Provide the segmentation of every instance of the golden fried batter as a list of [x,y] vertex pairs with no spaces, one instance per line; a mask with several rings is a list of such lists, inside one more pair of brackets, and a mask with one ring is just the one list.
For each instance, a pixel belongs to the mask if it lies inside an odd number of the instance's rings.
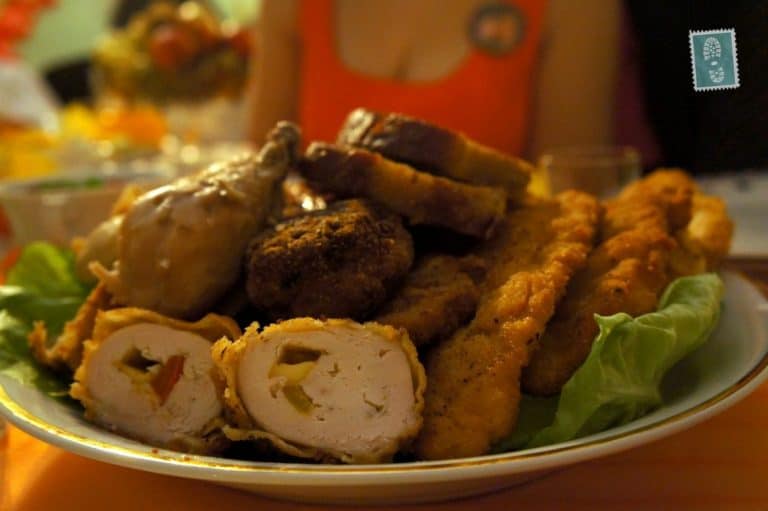
[[44,322],[40,321],[35,322],[33,330],[27,338],[33,355],[38,362],[59,372],[74,372],[80,364],[82,358],[83,344],[92,334],[96,316],[98,312],[112,308],[111,297],[103,284],[98,284],[91,292],[84,303],[80,307],[75,317],[66,323],[63,331],[52,346],[48,347],[48,334]]
[[622,312],[635,316],[655,310],[660,294],[672,278],[669,266],[671,257],[676,244],[671,234],[673,228],[691,217],[690,209],[695,185],[690,177],[679,171],[660,170],[631,185],[621,193],[617,199],[607,202],[601,228],[601,243],[589,257],[586,267],[575,276],[523,374],[523,390],[535,395],[555,395],[587,357],[599,328],[594,319],[595,314],[607,315]]
[[480,295],[479,282],[486,270],[484,261],[476,256],[456,257],[444,255],[434,255],[423,258],[406,278],[405,282],[392,299],[379,312],[374,321],[396,327],[406,329],[415,345],[419,346],[448,337],[471,318],[475,312]]
[[561,194],[554,200],[537,201],[508,215],[500,229],[498,238],[489,243],[481,252],[490,256],[493,266],[484,285],[488,290],[482,297],[475,317],[470,324],[436,347],[427,357],[428,385],[423,429],[415,445],[417,456],[426,459],[439,459],[481,455],[487,453],[492,444],[510,432],[515,425],[520,397],[519,378],[521,369],[528,362],[530,345],[540,336],[571,276],[585,262],[596,232],[599,207],[594,197],[570,190]]
[[728,215],[725,204],[720,198],[697,193],[693,199],[693,215],[687,227],[677,232],[676,237],[679,246],[673,253],[671,262],[674,274],[680,276],[700,273],[717,269],[728,254],[733,233],[733,223]]
[[[607,215],[601,226],[601,239],[605,240],[620,232],[641,227],[643,225],[661,227],[671,233],[687,226],[691,218],[693,197],[696,191],[696,184],[689,175],[680,169],[668,169],[662,168],[654,171],[643,179],[629,184],[614,201],[608,201],[608,207],[614,206],[622,209],[619,214]],[[650,199],[662,209],[634,208],[633,204],[641,204]],[[659,215],[664,217],[665,226],[660,225]]]
[[505,213],[507,196],[503,189],[461,183],[415,170],[407,165],[390,161],[378,154],[362,149],[351,149],[315,142],[309,146],[304,157],[300,162],[300,170],[312,185],[323,191],[335,194],[341,198],[364,197],[384,205],[407,218],[411,223],[443,226],[458,232],[481,238],[490,236]]

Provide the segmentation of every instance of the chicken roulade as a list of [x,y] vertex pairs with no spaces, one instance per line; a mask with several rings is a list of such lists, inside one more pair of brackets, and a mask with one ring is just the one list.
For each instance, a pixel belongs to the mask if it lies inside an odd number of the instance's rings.
[[236,323],[227,317],[210,314],[195,323],[173,320],[150,311],[132,308],[122,308],[98,313],[92,338],[85,343],[83,361],[76,372],[70,395],[84,404],[86,418],[120,434],[157,446],[186,452],[211,453],[221,450],[228,443],[221,433],[223,407],[220,393],[213,377],[213,364],[210,354],[211,342],[223,337],[238,338],[241,333]]
[[213,359],[226,382],[225,401],[231,419],[238,428],[224,428],[225,435],[234,440],[267,440],[281,451],[294,456],[350,463],[375,463],[387,461],[417,435],[422,423],[423,395],[426,384],[424,369],[418,361],[416,350],[405,331],[373,323],[359,324],[349,320],[321,320],[298,318],[270,326],[259,333],[257,324],[250,327],[242,338],[233,343],[223,339],[213,346]]

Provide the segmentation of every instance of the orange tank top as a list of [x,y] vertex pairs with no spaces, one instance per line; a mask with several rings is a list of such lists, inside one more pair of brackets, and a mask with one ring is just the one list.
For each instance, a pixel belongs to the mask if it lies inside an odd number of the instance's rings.
[[[537,0],[517,0],[507,3],[522,23],[522,36],[509,51],[496,55],[471,43],[469,52],[462,64],[448,75],[433,81],[414,82],[367,76],[347,68],[337,53],[334,32],[334,0],[302,0],[300,4],[299,27],[302,40],[301,74],[302,78],[299,93],[299,117],[305,140],[333,141],[348,112],[358,107],[365,107],[376,111],[404,113],[450,129],[462,132],[478,141],[507,153],[522,154],[527,140],[533,87],[532,83],[541,34],[545,1]],[[494,29],[480,26],[479,30]]]

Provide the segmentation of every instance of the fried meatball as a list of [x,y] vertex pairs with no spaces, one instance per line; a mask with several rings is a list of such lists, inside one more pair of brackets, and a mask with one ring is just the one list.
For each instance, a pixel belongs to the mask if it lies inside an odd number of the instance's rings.
[[273,320],[304,316],[363,319],[383,302],[408,271],[413,261],[413,246],[411,236],[404,228],[399,217],[361,200],[349,200],[332,204],[329,208],[290,219],[260,234],[250,243],[246,264],[248,294],[254,306]]

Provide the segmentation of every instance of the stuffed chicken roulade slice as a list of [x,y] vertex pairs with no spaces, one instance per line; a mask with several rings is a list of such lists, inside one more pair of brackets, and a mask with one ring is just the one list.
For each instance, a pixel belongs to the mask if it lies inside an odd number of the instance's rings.
[[77,370],[70,394],[84,405],[86,418],[111,430],[155,446],[192,453],[214,453],[226,446],[228,442],[221,433],[223,404],[210,353],[212,343],[219,338],[240,338],[241,331],[235,322],[228,317],[211,314],[194,323],[170,319],[150,311],[133,308],[121,308],[98,313],[92,338],[85,342],[83,361]]
[[374,323],[359,324],[350,320],[321,320],[298,318],[269,326],[260,332],[256,324],[247,329],[245,335],[234,343],[223,338],[213,346],[213,359],[226,383],[224,395],[229,418],[236,424],[236,428],[225,427],[224,432],[231,440],[266,440],[285,454],[325,461],[352,463],[376,463],[389,461],[396,452],[408,446],[422,425],[423,395],[426,385],[424,369],[418,360],[416,350],[405,331]]

